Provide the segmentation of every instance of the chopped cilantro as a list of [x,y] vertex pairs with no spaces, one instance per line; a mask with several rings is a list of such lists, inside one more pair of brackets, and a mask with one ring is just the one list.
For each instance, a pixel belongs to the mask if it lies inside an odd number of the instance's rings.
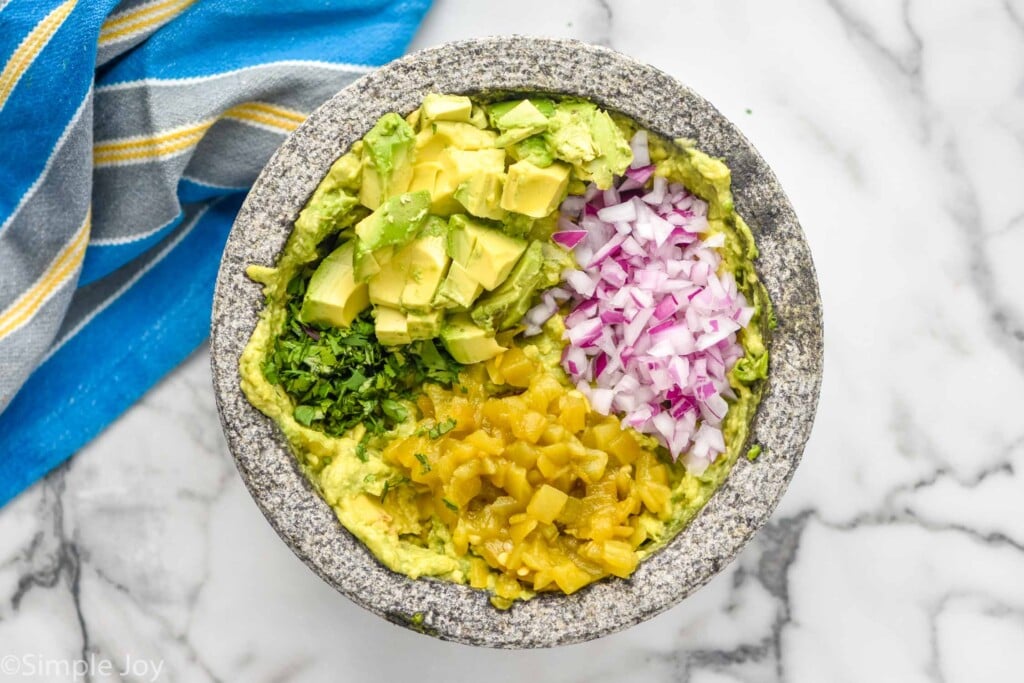
[[431,471],[431,467],[427,458],[427,456],[421,453],[416,453],[415,455],[416,459],[421,463],[422,469],[421,474],[425,474]]
[[441,498],[445,506],[454,512],[458,512],[459,509],[458,506],[446,498]]
[[431,427],[427,433],[430,438],[435,440],[446,434],[454,429],[458,422],[453,418],[448,418],[448,419]]
[[294,410],[293,415],[296,421],[303,425],[308,427],[318,416],[318,409],[312,406],[306,405],[298,405]]
[[368,457],[366,451],[366,445],[370,434],[368,430],[360,440],[357,445],[355,452],[358,459],[363,462],[367,462]]
[[408,483],[410,481],[408,477],[400,476],[392,480],[390,479],[385,481],[380,497],[380,502],[383,503],[388,493],[398,487]]
[[404,405],[397,401],[392,399],[384,399],[381,403],[382,411],[389,417],[397,423],[403,422],[408,416],[408,411]]
[[751,461],[755,460],[759,457],[762,452],[762,448],[760,444],[756,444],[751,446],[746,455],[747,459]]
[[[358,424],[363,424],[371,435],[382,433],[409,419],[409,409],[401,401],[413,398],[424,383],[430,382],[449,387],[456,383],[462,366],[431,341],[414,342],[398,351],[381,346],[374,333],[374,323],[368,309],[346,329],[301,322],[299,313],[305,290],[314,268],[309,267],[290,281],[287,287],[286,317],[282,332],[275,340],[263,364],[263,373],[267,381],[281,386],[296,405],[293,415],[297,422],[337,437]],[[356,453],[365,460],[365,442]]]

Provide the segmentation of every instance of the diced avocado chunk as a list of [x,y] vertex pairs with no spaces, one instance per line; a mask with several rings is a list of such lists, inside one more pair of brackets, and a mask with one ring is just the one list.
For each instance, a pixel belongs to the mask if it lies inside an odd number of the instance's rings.
[[480,129],[469,123],[449,121],[438,121],[433,123],[430,129],[435,139],[440,140],[445,147],[451,147],[464,150],[478,150],[494,148],[498,135],[493,131]]
[[384,306],[378,306],[374,309],[375,325],[375,333],[379,342],[386,346],[395,346],[409,344],[412,340],[408,330],[408,323],[406,315],[397,309]]
[[472,278],[481,283],[486,290],[492,290],[499,286],[508,276],[516,262],[525,250],[527,245],[525,240],[510,237],[499,231],[490,229],[478,235],[469,259],[465,266],[467,272]]
[[474,105],[472,111],[469,122],[474,126],[481,129],[485,129],[488,125],[488,121],[486,113],[483,108],[478,105]]
[[447,237],[449,226],[449,221],[445,218],[433,215],[429,215],[420,229],[419,236],[436,236]]
[[499,287],[477,302],[471,313],[472,320],[478,325],[487,330],[508,329],[518,323],[529,309],[540,282],[543,262],[543,247],[541,242],[533,240],[506,279]]
[[358,191],[361,183],[362,165],[361,155],[364,144],[361,140],[354,143],[351,150],[337,159],[330,168],[325,178],[318,187],[318,192],[335,188],[341,188],[353,192]]
[[546,117],[549,118],[554,114],[556,105],[553,100],[542,98],[532,98],[528,100],[511,100],[489,104],[487,107],[488,116],[492,126],[496,128],[501,128],[499,122],[502,117],[525,101],[529,101],[532,105]]
[[508,236],[499,230],[488,226],[464,216],[453,216],[450,222],[448,241],[448,252],[452,259],[460,264],[471,278],[482,285],[485,289],[492,290],[504,281],[528,245],[524,240]]
[[[463,150],[449,147],[442,151],[439,157],[441,168],[434,185],[431,210],[435,213],[445,215],[462,211],[462,205],[456,200],[455,193],[464,182],[479,183],[479,195],[485,200],[473,203],[478,207],[486,207],[487,185],[494,183],[499,186],[504,182],[505,151],[500,149]],[[492,209],[500,211],[500,207],[496,206]],[[481,175],[483,180],[476,181]],[[463,198],[469,199],[466,193]]]
[[598,157],[585,163],[584,167],[598,187],[604,189],[611,187],[614,177],[622,175],[632,162],[632,151],[624,135],[607,112],[599,111],[592,117],[591,126],[593,138],[600,153]]
[[457,214],[450,217],[447,241],[447,253],[454,261],[464,266],[469,261],[478,231],[487,229],[486,226],[463,214]]
[[430,203],[430,194],[425,191],[417,191],[398,195],[390,198],[376,210],[357,224],[355,230],[357,237],[355,256],[356,265],[361,274],[374,271],[373,267],[363,266],[362,261],[367,254],[392,246],[400,246],[410,240],[419,230],[427,216]]
[[459,314],[449,318],[443,326],[440,335],[442,343],[456,361],[463,364],[470,364],[485,361],[503,352],[507,349],[501,346],[490,332],[474,324],[466,314]]
[[418,127],[422,117],[421,114],[421,108],[417,108],[408,114],[405,118],[405,120],[414,130]]
[[555,156],[571,164],[578,166],[597,157],[599,153],[589,126],[597,107],[589,103],[575,102],[563,102],[558,104],[544,136]]
[[594,181],[602,190],[610,187],[613,176],[622,174],[632,160],[632,154],[625,136],[607,113],[599,110],[592,102],[561,102],[556,105],[554,113],[543,136],[554,156],[573,165],[581,178]]
[[364,144],[362,156],[363,174],[359,201],[374,211],[389,197],[406,192],[412,177],[412,154],[415,138],[415,134],[410,124],[397,114],[389,113],[382,116],[363,139]]
[[391,259],[394,253],[394,246],[389,246],[370,252],[371,251],[360,253],[357,251],[354,258],[355,268],[355,277],[358,282],[366,282],[373,276],[380,272],[383,266],[387,264]]
[[437,179],[442,167],[440,163],[436,161],[429,161],[415,164],[413,168],[413,174],[409,188],[410,192],[423,191],[433,194]]
[[407,281],[409,258],[408,245],[395,250],[393,256],[385,263],[381,264],[379,272],[370,277],[368,283],[368,293],[369,299],[375,306],[388,306],[397,308],[401,306],[402,295]]
[[450,265],[448,274],[438,291],[433,302],[434,307],[462,310],[467,310],[480,295],[483,290],[482,285],[473,279],[459,263],[453,261]]
[[436,292],[447,274],[449,258],[446,252],[446,237],[444,234],[419,237],[403,249],[403,258],[407,260],[405,284],[401,294],[401,306],[408,310],[426,310],[430,308]]
[[353,150],[347,153],[334,162],[295,221],[295,228],[297,233],[310,236],[314,246],[339,226],[341,219],[347,216],[358,203],[355,193],[359,186],[361,165],[358,151],[363,147],[360,140],[353,146]]
[[447,147],[444,139],[433,134],[432,126],[427,126],[416,134],[414,146],[415,154],[415,161],[416,165],[439,161],[441,152]]
[[538,292],[558,284],[564,271],[574,265],[573,258],[568,252],[548,241],[534,240],[501,286],[477,302],[470,315],[473,321],[486,329],[506,330],[513,327],[520,322],[532,305]]
[[553,163],[554,157],[551,150],[543,136],[538,135],[534,135],[523,140],[507,148],[511,157],[517,161],[528,161],[541,168],[545,168]]
[[411,312],[407,313],[407,330],[410,337],[413,341],[432,339],[436,337],[440,334],[444,318],[444,313],[441,309],[427,312]]
[[504,164],[500,163],[489,169],[482,169],[460,184],[454,192],[454,198],[472,215],[484,218],[499,220],[503,219],[508,213],[499,206],[505,181]]
[[504,147],[546,130],[548,125],[548,118],[529,100],[523,100],[515,106],[495,118],[496,126],[501,132],[495,144],[499,147]]
[[455,121],[435,121],[425,126],[416,136],[415,146],[416,154],[416,163],[439,162],[443,153],[451,148],[473,152],[480,150],[493,150],[499,134],[492,130],[481,130],[472,124]]
[[421,115],[424,122],[437,121],[445,121],[470,122],[472,110],[472,102],[468,97],[455,95],[443,95],[431,93],[424,98],[421,108]]
[[369,304],[367,284],[356,281],[354,276],[353,255],[354,250],[352,242],[347,242],[337,248],[322,261],[310,279],[303,302],[300,318],[305,321],[325,324],[343,328],[350,326],[352,322]]
[[552,212],[567,195],[570,168],[563,163],[553,163],[545,168],[541,168],[528,161],[519,161],[509,167],[501,201],[501,208],[536,218],[541,218]]

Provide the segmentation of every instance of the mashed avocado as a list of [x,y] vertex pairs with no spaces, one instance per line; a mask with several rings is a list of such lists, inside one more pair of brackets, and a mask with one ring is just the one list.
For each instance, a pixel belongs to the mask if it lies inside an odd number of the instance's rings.
[[[249,276],[263,284],[267,303],[240,360],[241,386],[251,403],[278,423],[307,475],[343,523],[386,567],[411,577],[432,576],[489,589],[497,606],[508,607],[513,599],[531,597],[533,591],[481,564],[482,544],[469,553],[459,535],[460,502],[441,498],[426,516],[423,483],[438,461],[418,450],[401,465],[388,449],[397,442],[431,443],[461,433],[458,418],[442,419],[435,405],[473,385],[478,400],[504,396],[524,384],[483,372],[484,363],[511,348],[531,360],[531,383],[540,375],[574,393],[560,365],[563,329],[559,315],[547,323],[541,336],[516,340],[519,321],[541,290],[556,283],[567,257],[547,239],[560,201],[584,180],[607,188],[632,160],[626,140],[636,125],[586,102],[531,99],[484,106],[460,96],[430,95],[421,109],[403,119],[392,114],[334,164],[301,213],[275,268],[250,266]],[[722,426],[727,450],[699,477],[672,461],[651,437],[636,435],[642,450],[658,454],[667,477],[665,509],[659,514],[642,514],[632,520],[643,540],[635,547],[639,560],[658,550],[687,524],[722,483],[741,453],[748,450],[749,428],[762,394],[768,367],[765,337],[773,323],[770,301],[752,266],[757,252],[751,232],[732,205],[729,168],[686,143],[652,139],[651,154],[657,174],[682,184],[708,203],[710,229],[724,234],[723,263],[755,310],[752,323],[737,334],[745,353],[728,376],[735,395]],[[267,362],[282,335],[297,327],[316,339],[321,320],[302,320],[302,295],[293,289],[297,280],[331,283],[342,279],[318,266],[344,259],[344,301],[336,301],[337,289],[307,296],[306,311],[337,304],[347,321],[359,317],[397,345],[412,343],[411,330],[419,330],[443,369],[467,363],[460,380],[429,384],[443,373],[427,375],[433,404],[411,392],[384,398],[387,422],[356,425],[330,435],[316,408],[303,411]],[[569,592],[584,584],[559,575],[551,585]],[[393,217],[411,204],[415,196],[416,225]],[[423,347],[399,346],[381,353],[418,354]],[[362,376],[363,383],[350,381],[352,393],[363,391],[376,380]],[[416,289],[429,271],[430,293]],[[505,164],[493,162],[496,149],[509,156]],[[440,239],[441,251],[425,248]],[[314,369],[319,361],[302,360]]]

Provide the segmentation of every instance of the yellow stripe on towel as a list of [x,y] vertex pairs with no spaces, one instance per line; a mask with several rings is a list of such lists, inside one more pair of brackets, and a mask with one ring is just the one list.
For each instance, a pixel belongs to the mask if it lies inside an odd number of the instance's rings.
[[224,112],[223,117],[279,129],[285,132],[290,132],[297,128],[305,119],[306,115],[297,111],[263,102],[249,102],[231,108]]
[[36,58],[70,14],[76,5],[78,0],[67,0],[44,17],[21,42],[0,72],[0,109],[2,109],[14,88]]
[[91,208],[87,213],[83,223],[70,242],[65,246],[36,283],[0,314],[0,339],[18,329],[28,322],[50,297],[75,271],[83,261],[89,237],[91,221]]
[[98,43],[102,46],[130,38],[155,28],[171,20],[193,4],[196,0],[162,0],[157,2],[143,5],[109,17],[101,27]]
[[96,143],[93,148],[93,164],[97,167],[119,164],[142,163],[150,160],[168,157],[181,153],[198,144],[209,128],[219,119],[229,119],[282,133],[290,133],[306,119],[305,113],[264,102],[249,102],[233,106],[226,110],[216,119],[209,119],[168,130],[155,135],[116,139]]

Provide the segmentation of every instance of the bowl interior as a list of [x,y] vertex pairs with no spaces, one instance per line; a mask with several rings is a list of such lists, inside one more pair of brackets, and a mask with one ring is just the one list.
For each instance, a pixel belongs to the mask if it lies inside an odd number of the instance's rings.
[[[325,104],[289,137],[260,175],[238,215],[226,247],[217,281],[212,320],[212,365],[218,408],[229,445],[246,485],[270,523],[293,551],[326,581],[360,605],[392,621],[445,639],[497,647],[543,647],[592,639],[647,619],[680,601],[731,561],[774,509],[799,462],[816,410],[822,367],[821,309],[811,256],[791,205],[765,162],[738,130],[705,100],[664,73],[612,51],[574,41],[503,37],[454,43],[407,56],[359,79]],[[503,612],[491,607],[484,592],[437,580],[412,580],[386,569],[346,530],[302,474],[275,424],[250,405],[239,388],[238,359],[255,325],[263,302],[260,288],[243,274],[247,264],[273,265],[297,215],[333,161],[387,112],[410,112],[428,92],[488,95],[497,91],[557,94],[587,98],[669,138],[692,138],[700,149],[724,159],[731,169],[736,207],[752,228],[761,254],[756,266],[776,308],[778,323],[770,343],[771,365],[768,389],[754,422],[753,437],[765,450],[753,464],[741,457],[728,479],[694,521],[662,550],[644,562],[629,580],[604,580],[570,596],[544,595]]]

